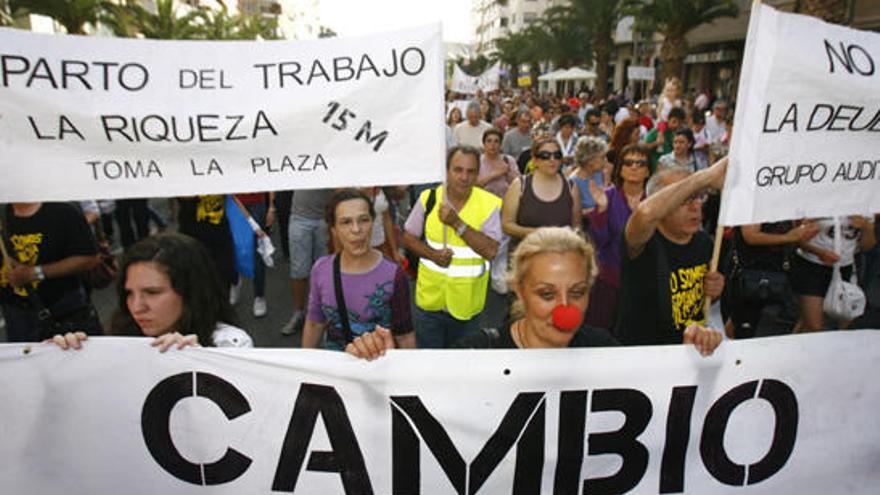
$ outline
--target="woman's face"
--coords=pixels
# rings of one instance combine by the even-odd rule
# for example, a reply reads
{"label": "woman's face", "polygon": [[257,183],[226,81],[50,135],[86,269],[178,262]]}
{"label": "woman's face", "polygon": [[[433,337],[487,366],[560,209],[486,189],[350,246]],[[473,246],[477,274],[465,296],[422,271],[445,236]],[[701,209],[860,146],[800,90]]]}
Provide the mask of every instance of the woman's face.
{"label": "woman's face", "polygon": [[371,248],[370,244],[373,220],[369,213],[369,205],[362,199],[351,199],[339,203],[336,207],[334,233],[343,251],[354,256],[359,256],[368,252]]}
{"label": "woman's face", "polygon": [[640,138],[640,129],[637,125],[631,132],[630,138],[628,144],[637,144]]}
{"label": "woman's face", "polygon": [[156,337],[172,331],[180,330],[175,328],[183,313],[184,304],[182,296],[175,291],[167,274],[161,265],[155,262],[146,261],[134,263],[128,266],[125,277],[126,305],[130,314],[145,336]]}
{"label": "woman's face", "polygon": [[638,153],[629,153],[623,157],[621,164],[621,177],[624,182],[637,183],[644,183],[649,174],[649,164],[648,157]]}
{"label": "woman's face", "polygon": [[450,120],[453,124],[462,122],[462,115],[460,110],[456,107],[450,112]]}
{"label": "woman's face", "polygon": [[499,152],[501,143],[501,139],[495,134],[489,134],[485,139],[483,143],[485,154],[495,157]]}
{"label": "woman's face", "polygon": [[589,288],[587,278],[587,262],[578,252],[557,253],[553,252],[539,253],[530,259],[527,270],[520,283],[515,289],[518,298],[522,301],[525,311],[523,330],[532,333],[529,340],[541,342],[549,347],[567,347],[575,332],[558,330],[552,323],[552,311],[558,305],[565,304],[574,305],[582,313],[588,308]]}
{"label": "woman's face", "polygon": [[537,166],[536,171],[549,175],[554,175],[558,173],[561,162],[561,153],[559,145],[554,142],[548,142],[540,146],[535,156]]}

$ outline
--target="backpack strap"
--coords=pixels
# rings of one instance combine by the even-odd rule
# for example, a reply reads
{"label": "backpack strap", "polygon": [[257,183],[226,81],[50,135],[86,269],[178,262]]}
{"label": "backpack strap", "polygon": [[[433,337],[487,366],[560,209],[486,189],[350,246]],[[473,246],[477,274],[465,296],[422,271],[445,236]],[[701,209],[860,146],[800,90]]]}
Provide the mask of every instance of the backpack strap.
{"label": "backpack strap", "polygon": [[353,337],[347,311],[341,279],[341,254],[335,254],[333,262],[333,272],[334,288],[337,307],[343,331],[345,336],[346,344],[353,342]]}

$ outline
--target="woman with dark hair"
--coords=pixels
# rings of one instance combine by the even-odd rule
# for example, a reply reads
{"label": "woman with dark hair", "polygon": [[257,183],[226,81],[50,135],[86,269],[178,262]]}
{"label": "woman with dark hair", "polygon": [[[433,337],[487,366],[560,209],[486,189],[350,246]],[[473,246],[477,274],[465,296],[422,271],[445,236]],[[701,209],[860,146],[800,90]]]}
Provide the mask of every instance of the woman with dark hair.
{"label": "woman with dark hair", "polygon": [[408,279],[404,271],[398,264],[382,256],[381,252],[371,247],[370,242],[375,213],[370,198],[361,191],[348,189],[335,192],[325,208],[325,219],[339,248],[339,253],[320,257],[311,269],[308,309],[302,340],[302,348],[318,348],[327,331],[325,349],[342,351],[354,338],[379,326],[390,328],[398,347],[415,347],[415,335],[411,321]]}
{"label": "woman with dark hair", "polygon": [[673,141],[673,151],[669,153],[662,155],[658,161],[658,171],[676,166],[685,168],[692,172],[697,172],[697,167],[696,158],[694,152],[695,137],[692,131],[687,128],[680,128],[675,134]]}
{"label": "woman with dark hair", "polygon": [[483,152],[480,157],[480,165],[477,185],[501,198],[503,198],[510,184],[519,177],[519,171],[513,157],[500,153],[503,136],[500,130],[494,127],[484,131],[482,138]]}
{"label": "woman with dark hair", "polygon": [[621,155],[621,152],[626,146],[638,143],[640,138],[640,126],[638,118],[627,118],[614,127],[609,144],[607,155],[609,161],[616,166]]}
{"label": "woman with dark hair", "polygon": [[590,184],[590,193],[598,206],[588,214],[590,225],[590,235],[598,250],[599,266],[599,274],[591,296],[593,302],[586,317],[588,323],[608,329],[612,328],[616,318],[618,299],[621,281],[621,239],[627,220],[645,196],[645,185],[650,175],[649,151],[638,144],[630,144],[621,150],[619,162],[614,166],[612,173],[612,186],[604,190],[593,183]]}
{"label": "woman with dark hair", "polygon": [[579,229],[581,223],[580,194],[576,186],[561,175],[560,170],[563,154],[557,141],[551,134],[536,137],[532,146],[532,156],[536,165],[533,173],[514,180],[504,198],[502,209],[502,227],[504,232],[516,241],[523,238],[539,227],[554,226],[568,226]]}
{"label": "woman with dark hair", "polygon": [[[138,241],[124,254],[117,282],[118,307],[112,321],[110,333],[117,335],[156,337],[152,344],[163,352],[175,344],[179,349],[186,346],[253,347],[252,340],[246,332],[234,326],[235,317],[217,271],[207,251],[198,240],[176,233],[164,233]],[[79,348],[79,343],[86,338],[84,333],[75,332],[53,337],[53,341],[64,349],[70,347]]]}

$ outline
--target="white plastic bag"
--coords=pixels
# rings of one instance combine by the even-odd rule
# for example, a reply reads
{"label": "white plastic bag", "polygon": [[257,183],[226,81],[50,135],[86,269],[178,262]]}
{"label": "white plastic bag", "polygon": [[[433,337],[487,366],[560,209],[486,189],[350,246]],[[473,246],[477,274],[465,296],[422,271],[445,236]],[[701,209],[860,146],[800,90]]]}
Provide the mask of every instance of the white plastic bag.
{"label": "white plastic bag", "polygon": [[[835,320],[849,322],[862,315],[866,307],[866,298],[864,293],[858,285],[854,267],[849,283],[842,279],[839,263],[835,263],[830,284],[823,302],[823,309],[826,314]],[[834,217],[834,236],[835,252],[840,253],[841,248],[840,244],[841,228],[839,218]]]}

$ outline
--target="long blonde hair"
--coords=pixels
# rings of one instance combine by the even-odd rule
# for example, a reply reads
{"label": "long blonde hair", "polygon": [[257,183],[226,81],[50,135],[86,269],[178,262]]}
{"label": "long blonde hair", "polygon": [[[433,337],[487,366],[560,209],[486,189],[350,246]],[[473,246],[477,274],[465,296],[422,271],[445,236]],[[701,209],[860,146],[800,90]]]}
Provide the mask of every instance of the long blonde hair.
{"label": "long blonde hair", "polygon": [[[520,243],[511,257],[511,265],[507,275],[507,280],[510,287],[516,287],[520,285],[529,269],[530,262],[533,257],[542,253],[567,253],[572,252],[578,254],[586,261],[587,269],[586,277],[589,291],[595,279],[598,269],[593,245],[569,227],[542,227],[527,235]],[[515,318],[522,317],[524,313],[523,302],[518,299],[512,304],[511,315]]]}

